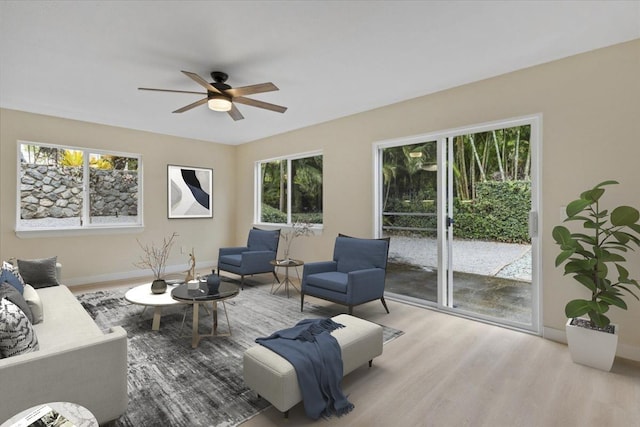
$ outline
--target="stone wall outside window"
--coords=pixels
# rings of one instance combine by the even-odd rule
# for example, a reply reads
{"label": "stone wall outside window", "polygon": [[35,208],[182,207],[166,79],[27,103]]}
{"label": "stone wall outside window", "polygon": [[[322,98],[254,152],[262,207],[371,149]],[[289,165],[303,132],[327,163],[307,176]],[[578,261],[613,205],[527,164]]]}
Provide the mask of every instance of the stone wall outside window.
{"label": "stone wall outside window", "polygon": [[[80,217],[82,213],[82,168],[76,167],[52,166],[21,163],[21,219],[56,218],[63,218]],[[114,170],[106,170],[90,168],[91,194],[90,217],[103,216],[137,215],[138,193],[138,171]]]}

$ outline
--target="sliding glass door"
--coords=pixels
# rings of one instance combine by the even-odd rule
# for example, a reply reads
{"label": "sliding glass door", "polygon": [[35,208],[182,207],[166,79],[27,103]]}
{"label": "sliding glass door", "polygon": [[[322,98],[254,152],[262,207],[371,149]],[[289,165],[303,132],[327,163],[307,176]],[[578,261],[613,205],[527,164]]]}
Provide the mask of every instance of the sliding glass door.
{"label": "sliding glass door", "polygon": [[539,328],[539,297],[537,282],[537,191],[537,116],[524,119],[380,143],[376,146],[379,175],[377,187],[377,234],[392,237],[386,288],[389,296],[488,321],[537,332]]}
{"label": "sliding glass door", "polygon": [[402,295],[410,299],[424,300],[436,303],[438,287],[438,249],[437,245],[438,229],[438,174],[438,142],[434,140],[391,147],[382,149],[382,166],[383,182],[381,206],[381,231],[384,236],[392,236],[390,248],[391,260],[389,267],[392,276],[397,279],[387,282],[387,289],[391,292]]}

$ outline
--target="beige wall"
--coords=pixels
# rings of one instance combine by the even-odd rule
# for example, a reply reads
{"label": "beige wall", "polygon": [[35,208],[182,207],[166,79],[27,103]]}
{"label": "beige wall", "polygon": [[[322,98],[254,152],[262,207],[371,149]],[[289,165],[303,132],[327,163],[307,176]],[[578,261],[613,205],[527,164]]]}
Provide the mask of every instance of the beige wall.
{"label": "beige wall", "polygon": [[[296,255],[308,261],[330,257],[334,237],[339,232],[360,236],[371,236],[373,232],[372,144],[377,141],[427,133],[498,120],[540,113],[543,121],[541,171],[542,201],[541,212],[542,226],[540,230],[542,250],[543,323],[546,328],[564,330],[564,306],[569,299],[587,295],[553,266],[557,248],[550,236],[551,228],[560,221],[561,206],[574,199],[581,191],[606,179],[618,179],[622,184],[609,190],[608,199],[611,203],[640,205],[640,39],[627,43],[531,68],[281,135],[238,147],[238,170],[237,233],[243,233],[252,223],[253,199],[253,167],[256,160],[288,154],[320,149],[324,150],[324,234],[296,246]],[[640,360],[640,303],[630,297],[628,312],[612,308],[612,318],[621,324],[622,355]],[[640,251],[629,255],[631,271],[640,277]]]}
{"label": "beige wall", "polygon": [[[151,274],[132,266],[141,253],[136,238],[144,243],[159,242],[175,231],[179,236],[168,263],[168,270],[175,269],[183,270],[187,269],[188,253],[180,254],[180,247],[184,246],[189,251],[193,246],[199,269],[212,264],[217,255],[217,248],[233,241],[235,191],[233,179],[236,148],[230,146],[46,116],[2,109],[0,113],[0,202],[0,259],[49,257],[56,255],[63,266],[64,283],[77,284]],[[86,147],[141,154],[143,159],[144,209],[144,232],[131,234],[110,233],[64,237],[17,238],[15,232],[16,172],[17,140]],[[213,219],[167,219],[167,164],[183,165],[212,168],[214,172]]]}
{"label": "beige wall", "polygon": [[[335,235],[340,232],[366,237],[373,234],[372,146],[374,142],[539,113],[543,119],[541,175],[542,196],[541,219],[543,310],[544,327],[549,330],[563,330],[564,320],[563,308],[568,299],[587,295],[552,266],[557,250],[550,236],[551,228],[560,221],[560,208],[584,189],[606,179],[617,179],[623,184],[610,189],[609,200],[613,203],[640,206],[640,170],[637,166],[640,153],[640,40],[623,44],[531,68],[236,147],[227,146],[0,109],[0,202],[0,258],[58,255],[64,264],[65,277],[81,282],[83,278],[132,273],[131,263],[140,254],[134,238],[159,239],[173,231],[180,233],[179,245],[194,246],[199,261],[213,263],[219,246],[242,243],[253,220],[253,169],[255,160],[322,149],[324,153],[324,231],[321,236],[305,238],[294,243],[295,255],[308,261],[330,257]],[[145,232],[139,235],[105,235],[60,238],[19,239],[14,235],[15,209],[16,143],[17,139],[135,152],[143,154],[145,195]],[[166,215],[166,163],[214,168],[214,220],[167,220]],[[640,303],[629,298],[630,309],[626,312],[613,308],[612,316],[622,327],[619,354],[640,360]],[[632,273],[640,277],[640,252],[629,255]],[[174,251],[170,263],[186,265],[186,256]]]}

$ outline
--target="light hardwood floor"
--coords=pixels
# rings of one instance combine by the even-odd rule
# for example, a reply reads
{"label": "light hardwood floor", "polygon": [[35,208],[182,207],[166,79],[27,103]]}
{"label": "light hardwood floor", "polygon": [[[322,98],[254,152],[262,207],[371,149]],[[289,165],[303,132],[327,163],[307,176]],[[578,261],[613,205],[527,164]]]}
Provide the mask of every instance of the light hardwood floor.
{"label": "light hardwood floor", "polygon": [[[387,315],[379,301],[368,303],[353,309],[356,316],[404,331],[404,335],[386,344],[382,355],[374,360],[372,369],[364,366],[349,374],[343,381],[343,389],[355,407],[353,412],[340,418],[312,421],[305,416],[302,403],[291,409],[289,419],[285,420],[282,413],[271,407],[241,425],[242,427],[305,426],[456,427],[460,426],[523,427],[588,427],[592,426],[625,427],[640,426],[640,363],[617,358],[611,372],[607,373],[572,363],[566,345],[527,334],[393,301],[386,300],[391,313]],[[124,282],[72,287],[73,292],[79,293],[123,285]],[[270,277],[255,276],[251,280],[270,286]],[[306,296],[305,301],[337,307],[331,303]]]}
{"label": "light hardwood floor", "polygon": [[272,406],[245,423],[241,427],[284,426],[390,426],[394,427],[417,426],[536,426],[602,426],[617,427],[640,426],[640,363],[617,358],[611,373],[607,373],[575,364],[571,360],[566,345],[550,341],[543,338],[388,300],[391,313],[387,315],[379,302],[372,302],[355,308],[354,315],[401,330],[406,334],[384,345],[383,355],[375,359],[372,368],[361,367],[343,379],[343,388],[356,409],[346,416],[313,422],[306,417],[301,403],[291,409],[288,421]]}

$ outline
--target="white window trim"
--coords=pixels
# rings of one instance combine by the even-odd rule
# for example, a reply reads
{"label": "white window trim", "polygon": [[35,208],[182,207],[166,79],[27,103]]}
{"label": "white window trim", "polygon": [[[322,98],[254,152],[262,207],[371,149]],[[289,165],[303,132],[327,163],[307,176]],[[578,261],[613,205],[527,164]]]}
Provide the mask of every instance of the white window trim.
{"label": "white window trim", "polygon": [[[66,145],[22,140],[17,140],[16,175],[16,208],[15,229],[16,237],[23,238],[54,237],[58,236],[127,233],[138,233],[144,230],[143,197],[143,161],[141,154]],[[78,227],[32,228],[26,228],[19,225],[21,214],[21,205],[20,201],[21,191],[21,182],[20,178],[21,168],[21,148],[23,144],[60,149],[66,149],[83,152],[83,158],[89,160],[89,154],[111,155],[115,156],[136,158],[138,162],[138,222],[127,224],[92,224],[88,221],[89,211],[89,203],[83,203],[82,216],[82,225]],[[83,163],[83,182],[85,186],[83,190],[83,200],[88,200],[88,189],[86,185],[89,169],[88,162]]]}

